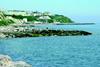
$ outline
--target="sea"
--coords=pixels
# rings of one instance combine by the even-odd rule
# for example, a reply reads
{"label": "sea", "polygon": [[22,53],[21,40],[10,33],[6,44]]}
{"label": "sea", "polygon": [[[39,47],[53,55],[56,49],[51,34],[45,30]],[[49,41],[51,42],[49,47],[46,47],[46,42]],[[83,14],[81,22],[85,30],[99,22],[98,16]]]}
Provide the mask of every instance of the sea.
{"label": "sea", "polygon": [[31,27],[31,28],[42,29],[48,28],[48,29],[71,30],[81,30],[89,32],[93,33],[91,34],[93,35],[83,36],[52,36],[36,37],[32,37],[18,38],[0,39],[0,54],[7,55],[9,55],[15,61],[24,61],[32,65],[32,67],[100,67],[100,24],[98,23],[90,25],[36,25],[35,27]]}

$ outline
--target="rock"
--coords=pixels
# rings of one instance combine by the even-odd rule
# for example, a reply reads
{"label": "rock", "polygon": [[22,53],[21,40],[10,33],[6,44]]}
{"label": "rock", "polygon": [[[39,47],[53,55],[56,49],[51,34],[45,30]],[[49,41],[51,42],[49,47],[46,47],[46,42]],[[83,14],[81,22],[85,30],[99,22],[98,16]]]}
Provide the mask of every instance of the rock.
{"label": "rock", "polygon": [[14,61],[16,62],[12,61],[12,59],[7,55],[0,55],[0,67],[32,67],[32,66],[23,61]]}
{"label": "rock", "polygon": [[0,55],[0,67],[8,67],[12,66],[12,60],[9,56],[5,55]]}
{"label": "rock", "polygon": [[30,65],[25,62],[21,61],[16,61],[18,62],[14,62],[14,66],[17,67],[31,67],[31,65]]}
{"label": "rock", "polygon": [[0,38],[5,38],[7,36],[2,33],[0,33]]}

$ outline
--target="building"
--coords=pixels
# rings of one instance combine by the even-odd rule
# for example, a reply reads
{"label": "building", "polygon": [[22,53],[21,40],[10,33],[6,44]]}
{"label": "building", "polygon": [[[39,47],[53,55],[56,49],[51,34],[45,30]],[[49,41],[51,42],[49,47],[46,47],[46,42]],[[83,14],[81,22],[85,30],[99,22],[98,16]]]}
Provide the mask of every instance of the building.
{"label": "building", "polygon": [[47,22],[48,24],[48,20],[51,19],[49,16],[41,16],[40,15],[39,20],[44,20],[46,24]]}
{"label": "building", "polygon": [[9,11],[5,11],[3,12],[7,15],[19,15],[26,16],[30,16],[30,13],[29,13],[25,11],[13,10],[7,10]]}
{"label": "building", "polygon": [[36,21],[35,20],[34,24],[42,24],[42,22]]}
{"label": "building", "polygon": [[32,12],[31,15],[34,16],[41,16],[43,14],[41,12],[35,11],[36,12]]}
{"label": "building", "polygon": [[27,18],[23,18],[23,22],[28,22]]}

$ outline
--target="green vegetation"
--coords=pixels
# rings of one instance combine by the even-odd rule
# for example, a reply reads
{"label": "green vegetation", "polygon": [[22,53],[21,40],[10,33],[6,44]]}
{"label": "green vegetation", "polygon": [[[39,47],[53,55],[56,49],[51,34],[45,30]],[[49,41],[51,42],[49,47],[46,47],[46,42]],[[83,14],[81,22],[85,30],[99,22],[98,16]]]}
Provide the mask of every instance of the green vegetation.
{"label": "green vegetation", "polygon": [[[11,15],[3,14],[5,13],[1,11],[0,14],[0,26],[3,26],[8,25],[14,23],[14,21],[6,18],[7,16],[20,20],[24,20],[22,19],[27,18],[27,21],[34,23],[36,21],[38,21],[44,23],[52,23],[56,22],[63,23],[72,23],[73,21],[69,18],[65,16],[56,14],[52,15],[48,12],[40,13],[42,12],[34,12],[30,15],[25,14],[27,15],[26,16],[13,14]],[[41,20],[41,18],[42,18],[42,19]]]}
{"label": "green vegetation", "polygon": [[14,21],[7,19],[2,19],[0,22],[0,26],[6,26],[10,24],[14,23]]}
{"label": "green vegetation", "polygon": [[[69,18],[62,15],[56,15],[58,14],[54,15],[44,15],[40,16],[42,15],[38,16],[34,16],[30,15],[32,16],[28,16],[16,15],[4,15],[6,16],[10,16],[16,19],[20,19],[27,18],[27,20],[32,22],[37,21],[45,23],[46,22],[51,23],[55,22],[66,23],[72,23],[73,21]],[[39,17],[45,17],[43,16],[47,16],[51,19],[47,19],[45,18],[43,19],[39,19]]]}
{"label": "green vegetation", "polygon": [[10,24],[14,23],[14,21],[6,18],[3,13],[4,12],[0,12],[0,26],[6,26]]}
{"label": "green vegetation", "polygon": [[37,20],[37,18],[33,16],[28,16],[16,15],[4,15],[6,16],[10,16],[16,19],[21,19],[21,20],[25,18],[27,18],[28,21],[33,21],[33,22]]}
{"label": "green vegetation", "polygon": [[53,15],[55,16],[50,16],[52,20],[57,22],[64,23],[72,23],[73,21],[69,18],[62,15]]}
{"label": "green vegetation", "polygon": [[34,21],[38,19],[37,18],[33,16],[28,16],[16,15],[12,15],[13,18],[20,19],[27,18],[29,22],[30,21]]}

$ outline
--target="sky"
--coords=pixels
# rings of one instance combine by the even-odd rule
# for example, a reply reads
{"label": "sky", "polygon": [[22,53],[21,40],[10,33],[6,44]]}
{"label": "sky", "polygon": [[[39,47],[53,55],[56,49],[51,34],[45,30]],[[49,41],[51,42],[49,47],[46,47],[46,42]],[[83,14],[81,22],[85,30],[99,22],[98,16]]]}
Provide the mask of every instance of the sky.
{"label": "sky", "polygon": [[99,22],[100,18],[100,0],[1,0],[0,3],[0,7],[1,9],[14,10],[12,9],[17,10],[23,10],[38,11],[43,12],[47,11],[52,13],[55,14],[61,14],[71,18],[73,21],[78,22]]}

